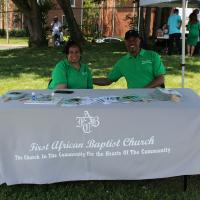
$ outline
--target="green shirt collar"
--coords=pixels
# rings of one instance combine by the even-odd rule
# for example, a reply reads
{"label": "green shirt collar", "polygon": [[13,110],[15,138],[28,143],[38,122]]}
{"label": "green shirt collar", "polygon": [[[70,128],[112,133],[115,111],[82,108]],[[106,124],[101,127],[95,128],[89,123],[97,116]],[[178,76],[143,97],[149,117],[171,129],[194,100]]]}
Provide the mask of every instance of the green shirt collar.
{"label": "green shirt collar", "polygon": [[[143,56],[145,52],[145,50],[141,48],[141,49],[138,55],[137,54],[137,58],[139,56]],[[134,56],[129,53],[127,54],[127,58],[133,58]]]}
{"label": "green shirt collar", "polygon": [[[70,62],[69,62],[67,58],[65,58],[64,61],[69,67],[73,67]],[[80,61],[80,71],[83,67],[83,65]]]}

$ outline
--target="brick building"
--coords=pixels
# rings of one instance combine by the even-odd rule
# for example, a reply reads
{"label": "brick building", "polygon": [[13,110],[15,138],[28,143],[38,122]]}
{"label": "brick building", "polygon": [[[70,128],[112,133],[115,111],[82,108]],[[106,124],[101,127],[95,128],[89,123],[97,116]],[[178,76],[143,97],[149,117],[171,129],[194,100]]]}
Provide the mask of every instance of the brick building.
{"label": "brick building", "polygon": [[7,9],[9,11],[7,12],[8,16],[8,24],[9,30],[18,29],[23,29],[24,23],[24,18],[22,13],[18,11],[18,9],[15,5],[11,0],[8,0],[8,8],[6,9],[6,5],[5,1],[2,1],[1,5],[0,3],[0,29],[6,29],[6,19],[7,15],[6,16],[6,11]]}
{"label": "brick building", "polygon": [[[24,17],[22,13],[18,11],[18,9],[15,5],[11,0],[8,0],[8,22],[9,30],[18,29],[24,29]],[[47,23],[47,25],[51,26],[50,25],[52,20],[55,15],[58,16],[59,20],[63,23],[61,24],[66,24],[65,17],[62,10],[55,0],[53,0],[53,4],[54,4],[53,8],[48,12]],[[71,4],[73,9],[74,15],[76,19],[78,24],[81,25],[82,22],[83,0],[71,0]],[[5,1],[2,1],[1,5],[0,3],[0,29],[6,29],[6,5]]]}
{"label": "brick building", "polygon": [[[125,32],[130,29],[130,27],[137,25],[137,21],[132,21],[132,19],[136,19],[138,14],[138,10],[135,3],[134,4],[132,0],[125,1],[117,0],[107,0],[106,2],[102,2],[101,4],[100,15],[100,25],[102,33],[102,35],[107,36],[118,36],[123,37]],[[131,23],[134,22],[134,24]]]}
{"label": "brick building", "polygon": [[[64,13],[63,12],[59,5],[57,4],[56,0],[53,0],[53,4],[54,4],[53,8],[48,12],[47,25],[48,23],[49,27],[52,21],[54,16],[58,16],[59,20],[61,21],[63,25],[67,25]],[[81,26],[83,21],[83,1],[85,0],[71,0],[71,5],[73,10],[74,16],[78,24]]]}
{"label": "brick building", "polygon": [[[138,27],[138,23],[139,9],[138,4],[134,2],[136,1],[130,0],[125,1],[119,0],[108,0],[106,1],[101,3],[100,8],[100,14],[99,23],[101,30],[103,36],[113,36],[124,37],[125,32],[130,29],[132,28],[137,29]],[[156,10],[157,9],[153,8],[151,9],[150,22],[149,35],[153,34],[154,23],[156,19]],[[143,17],[145,18],[146,11],[145,7],[144,10]]]}
{"label": "brick building", "polygon": [[[74,14],[78,24],[83,28],[86,24],[91,29],[88,32],[95,28],[91,27],[93,26],[97,29],[100,34],[97,36],[113,36],[124,37],[124,33],[132,27],[137,27],[138,11],[137,3],[133,3],[133,0],[126,0],[128,1],[120,0],[109,0],[105,1],[98,5],[94,8],[90,8],[98,15],[91,19],[86,17],[88,8],[84,7],[84,0],[71,0],[71,3]],[[9,24],[9,30],[16,29],[23,29],[25,20],[22,14],[18,11],[16,7],[13,3],[12,0],[8,0],[9,4],[8,12]],[[58,16],[59,20],[61,21],[63,25],[67,25],[64,14],[62,10],[58,4],[56,0],[52,0],[54,4],[53,8],[48,12],[47,23],[49,28],[54,16]],[[6,29],[6,13],[5,4],[1,3],[0,22],[0,29]],[[152,9],[151,14],[151,18],[150,35],[153,31],[153,25],[155,20],[155,9]],[[91,21],[88,25],[87,20]],[[86,32],[83,32],[87,34],[87,30],[83,30]],[[144,17],[145,15],[145,9],[144,11]]]}

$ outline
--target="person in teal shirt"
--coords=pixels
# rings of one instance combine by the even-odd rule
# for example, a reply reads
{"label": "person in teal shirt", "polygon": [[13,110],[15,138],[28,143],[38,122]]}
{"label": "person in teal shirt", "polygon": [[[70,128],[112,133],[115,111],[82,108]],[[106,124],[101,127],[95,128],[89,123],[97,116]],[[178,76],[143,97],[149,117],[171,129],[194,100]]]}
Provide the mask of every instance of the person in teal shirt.
{"label": "person in teal shirt", "polygon": [[141,39],[137,31],[133,30],[129,30],[125,35],[125,43],[128,53],[120,59],[117,62],[109,74],[106,78],[94,78],[93,83],[97,85],[103,86],[111,84],[113,82],[115,82],[122,77],[125,77],[127,84],[128,88],[152,88],[160,86],[164,86],[164,80],[165,68],[159,56],[156,52],[152,51],[145,50],[141,48]]}
{"label": "person in teal shirt", "polygon": [[73,41],[69,41],[65,47],[66,59],[63,60],[58,63],[57,64],[52,73],[52,78],[48,86],[48,89],[91,89],[93,88],[93,84],[91,72],[86,64],[81,63],[80,59],[81,57],[81,48],[77,42]]}
{"label": "person in teal shirt", "polygon": [[179,14],[179,10],[178,9],[174,9],[173,13],[169,16],[167,24],[168,25],[169,33],[169,49],[168,54],[171,55],[173,51],[173,43],[175,40],[177,51],[178,49],[178,53],[181,54],[181,44],[180,40],[181,36],[180,27],[181,29],[182,22],[181,18]]}

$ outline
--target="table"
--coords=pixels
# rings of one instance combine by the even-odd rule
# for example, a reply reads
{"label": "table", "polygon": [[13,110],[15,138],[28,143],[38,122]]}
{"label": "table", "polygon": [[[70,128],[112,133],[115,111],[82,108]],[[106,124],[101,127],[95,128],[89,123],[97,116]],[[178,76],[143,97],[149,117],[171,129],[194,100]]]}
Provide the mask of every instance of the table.
{"label": "table", "polygon": [[[200,174],[200,168],[200,98],[190,89],[178,89],[183,95],[181,102],[177,103],[169,101],[139,102],[125,104],[121,103],[115,103],[107,105],[97,104],[73,107],[65,107],[48,105],[26,105],[21,102],[16,101],[12,101],[5,103],[0,103],[0,125],[1,129],[0,134],[0,182],[10,185],[15,184],[28,183],[41,184],[77,180],[130,180],[151,179],[183,175]],[[127,90],[77,90],[72,94],[66,94],[70,97],[78,97],[88,96],[93,97],[109,95],[129,95],[153,92],[153,89],[141,89],[135,90],[129,89]],[[42,92],[47,93],[51,92],[47,90]]]}
{"label": "table", "polygon": [[156,37],[156,41],[155,39],[156,45],[156,49],[158,47],[159,43],[161,43],[159,44],[163,47],[163,51],[166,55],[168,52],[168,47],[169,35],[168,34],[164,34],[166,35]]}
{"label": "table", "polygon": [[[168,53],[169,41],[169,34],[163,34],[165,35],[156,37],[156,40],[159,40],[164,41],[165,45],[164,49],[163,50],[166,55]],[[187,31],[186,34],[186,38],[188,34],[188,33]],[[180,39],[182,40],[182,35]]]}
{"label": "table", "polygon": [[167,34],[166,36],[166,34],[162,36],[158,36],[157,39],[163,39],[168,40],[169,39],[169,35]]}

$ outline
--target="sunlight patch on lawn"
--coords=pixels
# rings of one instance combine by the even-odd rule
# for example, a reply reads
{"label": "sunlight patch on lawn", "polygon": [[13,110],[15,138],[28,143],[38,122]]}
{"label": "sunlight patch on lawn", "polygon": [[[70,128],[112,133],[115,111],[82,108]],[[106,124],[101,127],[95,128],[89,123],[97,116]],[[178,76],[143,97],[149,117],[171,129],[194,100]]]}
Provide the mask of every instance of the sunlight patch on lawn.
{"label": "sunlight patch on lawn", "polygon": [[112,54],[117,55],[123,55],[127,53],[128,52],[112,52]]}
{"label": "sunlight patch on lawn", "polygon": [[[28,38],[26,37],[12,38],[13,37],[9,38],[9,44],[13,44],[13,45],[17,44],[22,45],[27,45],[28,43]],[[7,39],[5,38],[0,38],[0,44],[7,44]]]}
{"label": "sunlight patch on lawn", "polygon": [[18,77],[12,77],[4,79],[0,79],[0,85],[4,85],[4,87],[0,87],[0,94],[6,93],[7,91],[12,90],[20,90],[37,89],[46,89],[49,80],[48,76],[47,78],[41,78],[37,75],[31,74],[20,74],[20,76]]}

